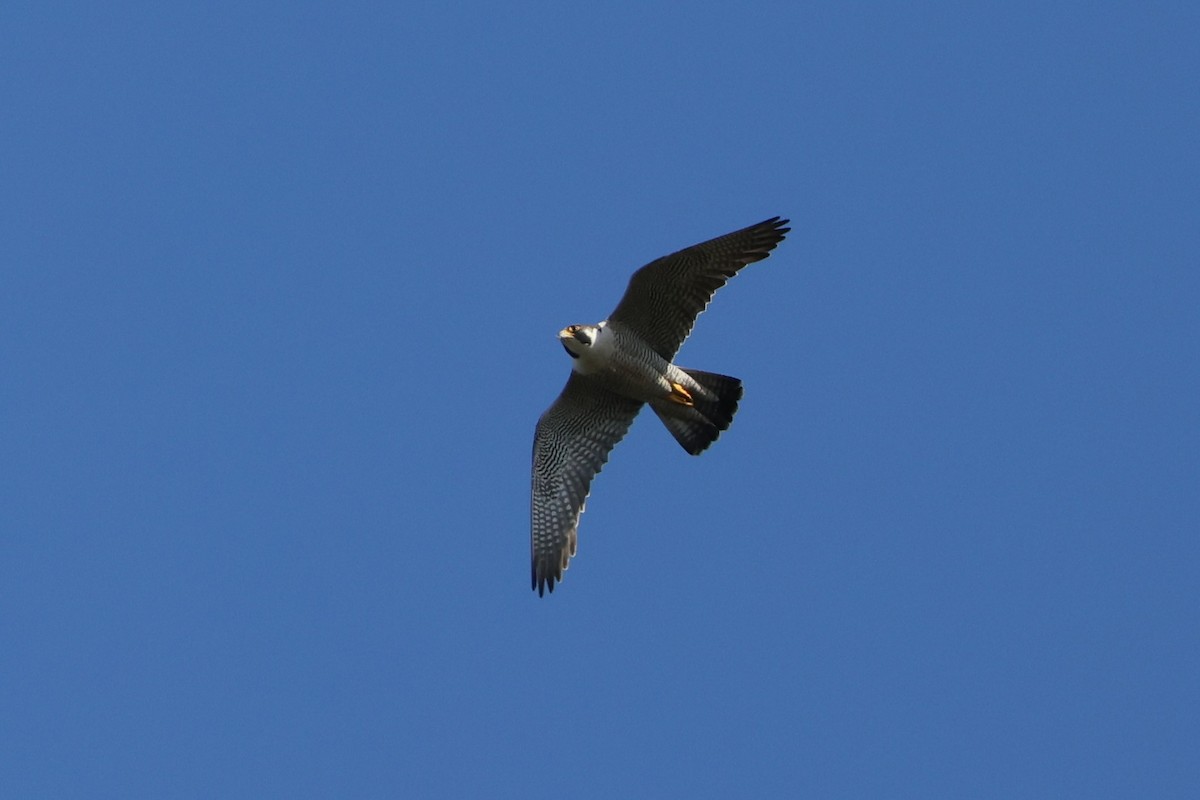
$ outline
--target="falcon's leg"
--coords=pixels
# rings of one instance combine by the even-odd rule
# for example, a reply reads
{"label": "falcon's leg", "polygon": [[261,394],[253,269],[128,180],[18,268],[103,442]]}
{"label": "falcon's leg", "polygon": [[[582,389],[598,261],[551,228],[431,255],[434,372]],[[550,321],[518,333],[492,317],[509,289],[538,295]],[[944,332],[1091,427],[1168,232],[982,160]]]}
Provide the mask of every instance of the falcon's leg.
{"label": "falcon's leg", "polygon": [[667,399],[678,404],[689,407],[694,407],[694,401],[692,395],[685,387],[678,383],[671,383],[671,393],[667,395]]}

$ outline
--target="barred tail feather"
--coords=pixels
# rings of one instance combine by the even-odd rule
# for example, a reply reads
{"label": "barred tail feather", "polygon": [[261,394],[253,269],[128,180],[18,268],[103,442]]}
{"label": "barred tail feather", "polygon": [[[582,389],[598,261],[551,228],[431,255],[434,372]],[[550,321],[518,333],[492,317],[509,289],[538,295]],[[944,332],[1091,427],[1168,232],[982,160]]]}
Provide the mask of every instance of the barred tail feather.
{"label": "barred tail feather", "polygon": [[741,380],[728,376],[696,370],[685,369],[684,371],[706,391],[704,396],[694,396],[694,406],[688,407],[669,402],[651,403],[653,409],[678,442],[689,454],[698,455],[710,446],[731,423],[743,393]]}

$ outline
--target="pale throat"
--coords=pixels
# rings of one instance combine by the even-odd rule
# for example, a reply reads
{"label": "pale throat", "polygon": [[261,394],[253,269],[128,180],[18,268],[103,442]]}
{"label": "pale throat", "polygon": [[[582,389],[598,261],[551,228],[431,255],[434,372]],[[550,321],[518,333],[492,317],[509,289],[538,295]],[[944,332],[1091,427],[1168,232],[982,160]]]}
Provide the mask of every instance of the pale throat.
{"label": "pale throat", "polygon": [[573,371],[583,374],[590,374],[602,369],[610,363],[615,350],[615,334],[607,328],[606,321],[598,324],[593,334],[595,338],[590,346],[576,347],[575,352],[576,357],[572,359],[572,365]]}

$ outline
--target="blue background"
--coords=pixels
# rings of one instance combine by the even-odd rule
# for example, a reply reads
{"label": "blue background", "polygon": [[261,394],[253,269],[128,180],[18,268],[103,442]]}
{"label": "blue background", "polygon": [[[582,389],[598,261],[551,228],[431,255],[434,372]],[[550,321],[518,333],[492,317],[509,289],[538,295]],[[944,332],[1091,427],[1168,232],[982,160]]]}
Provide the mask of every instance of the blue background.
{"label": "blue background", "polygon": [[[1033,797],[1196,797],[1200,787],[1200,14],[1195,3],[1006,4],[468,4],[8,3],[0,13],[0,790],[4,797]],[[678,358],[682,365],[741,376],[747,393],[734,426],[703,458],[688,458],[651,414],[640,418],[596,482],[566,582],[544,600],[529,591],[528,498],[532,427],[570,371],[555,331],[606,317],[634,269],[657,256],[777,214],[793,219],[788,240],[719,293]]]}

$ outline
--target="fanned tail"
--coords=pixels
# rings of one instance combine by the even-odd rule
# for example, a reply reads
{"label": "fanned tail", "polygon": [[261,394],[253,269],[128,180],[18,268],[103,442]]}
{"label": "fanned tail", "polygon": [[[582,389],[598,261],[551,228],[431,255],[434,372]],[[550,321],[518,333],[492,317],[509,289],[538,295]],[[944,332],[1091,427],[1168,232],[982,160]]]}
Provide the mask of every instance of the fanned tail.
{"label": "fanned tail", "polygon": [[690,454],[698,455],[710,446],[731,423],[743,393],[742,383],[739,379],[728,376],[689,369],[683,370],[705,390],[704,395],[694,395],[691,407],[669,402],[651,403],[652,408],[682,447]]}

